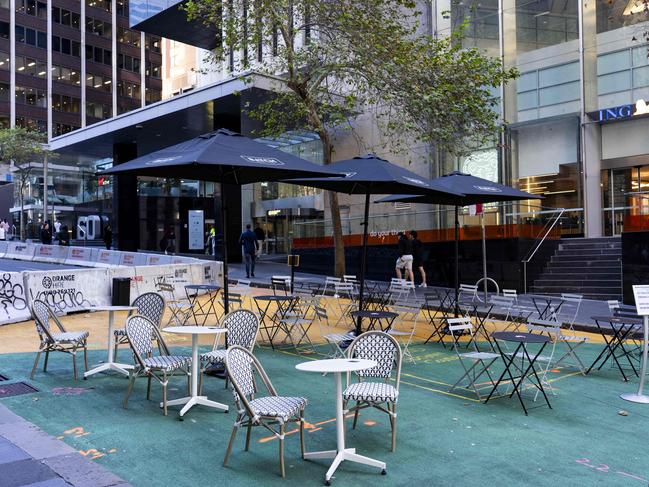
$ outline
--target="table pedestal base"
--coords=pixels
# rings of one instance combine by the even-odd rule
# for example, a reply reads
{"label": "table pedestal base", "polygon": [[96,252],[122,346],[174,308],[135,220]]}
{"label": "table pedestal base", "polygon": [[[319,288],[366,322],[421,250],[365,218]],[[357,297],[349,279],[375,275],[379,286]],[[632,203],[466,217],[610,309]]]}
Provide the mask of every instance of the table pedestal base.
{"label": "table pedestal base", "polygon": [[129,374],[128,370],[134,367],[131,365],[123,364],[112,362],[99,365],[92,369],[84,373],[84,379],[95,374],[106,371],[114,371],[119,372],[126,376],[130,375]]}
{"label": "table pedestal base", "polygon": [[636,403],[649,404],[649,396],[641,394],[633,393],[628,393],[624,394],[619,395],[622,399],[627,401]]}
{"label": "table pedestal base", "polygon": [[313,452],[304,454],[304,459],[334,459],[325,476],[325,480],[328,485],[339,465],[344,461],[349,461],[375,467],[382,469],[382,474],[386,474],[386,463],[356,454],[355,448],[348,448],[341,451],[331,450],[327,451]]}
{"label": "table pedestal base", "polygon": [[[206,396],[191,396],[167,401],[167,406],[171,406],[184,405],[184,406],[179,413],[181,417],[189,411],[192,407],[196,405],[200,405],[214,408],[223,410],[227,412],[230,408],[228,406],[214,401],[209,400]],[[163,403],[160,403],[160,407],[163,408]]]}

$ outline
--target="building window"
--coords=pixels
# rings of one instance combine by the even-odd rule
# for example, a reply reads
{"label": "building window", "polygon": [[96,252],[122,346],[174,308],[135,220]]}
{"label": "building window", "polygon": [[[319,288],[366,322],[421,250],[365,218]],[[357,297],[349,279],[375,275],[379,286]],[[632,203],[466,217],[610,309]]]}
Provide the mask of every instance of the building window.
{"label": "building window", "polygon": [[6,83],[0,83],[0,101],[3,102],[9,102],[10,100],[10,85]]}
{"label": "building window", "polygon": [[116,5],[117,15],[128,18],[129,14],[129,5],[128,0],[117,0]]}
{"label": "building window", "polygon": [[91,34],[92,34],[109,39],[111,39],[112,35],[112,23],[106,22],[88,17],[86,20],[86,31]]}
{"label": "building window", "polygon": [[153,63],[149,61],[147,61],[146,66],[146,70],[145,72],[146,76],[150,76],[156,78],[161,78],[161,66],[155,63]]}
{"label": "building window", "polygon": [[68,113],[80,113],[80,99],[75,97],[71,97],[66,95],[52,94],[52,109]]}
{"label": "building window", "polygon": [[61,66],[54,65],[52,68],[52,76],[53,80],[64,83],[69,84],[76,85],[80,85],[80,73],[75,69]]}
{"label": "building window", "polygon": [[71,125],[59,123],[55,123],[53,126],[53,135],[56,136],[62,135],[66,133],[68,133],[79,128],[79,127]]}
{"label": "building window", "polygon": [[112,80],[110,77],[102,76],[103,75],[88,74],[86,78],[86,86],[99,90],[111,93]]}
{"label": "building window", "polygon": [[121,96],[140,100],[140,84],[131,83],[126,81],[119,81],[117,89],[117,94]]}
{"label": "building window", "polygon": [[46,108],[47,104],[47,94],[45,90],[41,90],[34,88],[28,87],[16,86],[15,95],[16,103]]}
{"label": "building window", "polygon": [[[41,78],[45,78],[47,74],[47,63],[30,58],[22,56],[16,56],[16,70],[21,74],[29,75],[34,76]],[[6,64],[8,65],[8,61]]]}
{"label": "building window", "polygon": [[10,31],[10,24],[7,22],[0,22],[0,38],[2,38],[9,39]]}
{"label": "building window", "polygon": [[2,51],[0,51],[0,70],[9,70],[10,66],[10,58],[9,53]]}
{"label": "building window", "polygon": [[145,100],[147,104],[149,104],[157,102],[161,100],[161,91],[148,88],[146,88],[145,91]]}
{"label": "building window", "polygon": [[146,41],[146,49],[150,50],[153,52],[160,53],[161,51],[161,39],[158,37],[152,36],[147,34],[145,37]]}
{"label": "building window", "polygon": [[110,12],[111,12],[111,7],[112,3],[111,0],[85,0],[88,7],[92,7],[105,10],[105,11]]}
{"label": "building window", "polygon": [[140,46],[140,40],[141,36],[140,32],[125,28],[121,27],[118,27],[117,30],[118,41],[121,43],[133,46],[139,48]]}
{"label": "building window", "polygon": [[110,50],[103,49],[99,47],[94,47],[90,45],[86,44],[86,60],[91,61],[101,64],[112,65],[112,51]]}
{"label": "building window", "polygon": [[63,54],[70,55],[74,57],[80,57],[80,43],[76,41],[61,37],[57,36],[52,36],[52,50]]}
{"label": "building window", "polygon": [[64,9],[57,7],[52,7],[52,21],[56,23],[76,29],[80,29],[80,14]]}
{"label": "building window", "polygon": [[117,64],[118,62],[118,68],[137,73],[141,72],[140,71],[140,59],[129,56],[128,55],[118,54]]}
{"label": "building window", "polygon": [[39,120],[27,117],[16,117],[16,126],[22,128],[34,131],[43,132],[43,133],[47,131],[47,122],[43,120]]}
{"label": "building window", "polygon": [[86,116],[101,119],[106,119],[111,117],[111,106],[97,102],[86,102]]}

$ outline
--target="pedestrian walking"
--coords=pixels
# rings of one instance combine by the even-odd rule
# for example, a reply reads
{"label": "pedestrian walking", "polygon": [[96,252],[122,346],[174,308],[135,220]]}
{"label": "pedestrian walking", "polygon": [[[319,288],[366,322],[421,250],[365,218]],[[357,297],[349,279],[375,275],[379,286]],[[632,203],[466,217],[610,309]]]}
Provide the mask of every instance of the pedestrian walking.
{"label": "pedestrian walking", "polygon": [[246,278],[254,277],[256,255],[258,248],[258,243],[256,234],[251,229],[251,225],[247,223],[246,230],[241,235],[239,240],[241,245],[244,256],[246,269]]}
{"label": "pedestrian walking", "polygon": [[414,283],[414,278],[412,270],[413,258],[413,247],[412,238],[408,235],[400,232],[398,246],[398,257],[395,268],[397,278],[402,279],[402,271],[404,271],[404,278]]}
{"label": "pedestrian walking", "polygon": [[211,226],[209,231],[208,231],[206,243],[205,245],[206,249],[206,254],[214,256],[216,248],[216,231],[214,226]]}
{"label": "pedestrian walking", "polygon": [[427,286],[425,269],[424,268],[423,247],[423,243],[418,239],[418,235],[416,230],[411,230],[410,234],[412,238],[413,250],[413,268],[419,271],[422,281],[419,287],[426,288]]}
{"label": "pedestrian walking", "polygon": [[7,227],[6,227],[4,222],[0,222],[0,240],[2,241],[6,240],[7,234]]}
{"label": "pedestrian walking", "polygon": [[58,231],[57,236],[59,243],[59,245],[64,246],[70,246],[69,231],[67,224],[63,224],[59,226],[59,233]]}
{"label": "pedestrian walking", "polygon": [[253,230],[256,236],[258,244],[258,255],[261,255],[263,251],[263,244],[265,240],[266,236],[264,231],[260,226],[258,223]]}
{"label": "pedestrian walking", "polygon": [[113,237],[113,233],[110,224],[108,224],[104,229],[103,236],[103,240],[105,244],[107,250],[110,250],[112,245]]}
{"label": "pedestrian walking", "polygon": [[[175,242],[176,244],[175,231],[173,226],[169,226],[163,238],[164,245],[164,250],[165,254],[174,254],[175,250]],[[163,244],[161,244],[161,248],[162,246]]]}

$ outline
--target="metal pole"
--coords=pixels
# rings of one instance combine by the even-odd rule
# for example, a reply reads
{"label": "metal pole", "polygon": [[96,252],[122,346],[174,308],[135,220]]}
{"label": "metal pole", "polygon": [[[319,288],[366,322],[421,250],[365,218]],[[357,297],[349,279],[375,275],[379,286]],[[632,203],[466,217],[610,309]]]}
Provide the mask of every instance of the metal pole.
{"label": "metal pole", "polygon": [[[225,314],[229,313],[228,279],[228,265],[227,242],[227,214],[226,201],[224,193],[224,184],[222,180],[220,187],[221,195],[221,207],[223,244],[223,301]],[[214,260],[217,261],[217,256],[215,251],[214,254]],[[215,226],[215,239],[216,237],[216,224]]]}
{"label": "metal pole", "polygon": [[48,210],[48,200],[47,195],[48,185],[47,181],[48,177],[48,157],[46,153],[43,160],[43,218],[43,222],[47,222]]}
{"label": "metal pole", "polygon": [[488,286],[487,277],[488,279],[487,270],[486,245],[486,231],[484,221],[484,210],[481,215],[481,225],[482,247],[483,273],[483,282],[484,302],[487,303],[488,295]]}
{"label": "metal pole", "polygon": [[455,317],[459,317],[459,250],[459,206],[455,205],[455,246],[454,250],[455,256],[455,274],[454,278],[455,292]]}
{"label": "metal pole", "polygon": [[[363,310],[364,295],[366,266],[368,235],[369,206],[370,204],[370,194],[368,189],[365,196],[365,203],[363,227],[362,254],[361,259],[361,263],[359,297],[359,311]],[[356,336],[360,335],[362,332],[362,319],[359,315],[357,319],[356,328]]]}
{"label": "metal pole", "polygon": [[628,401],[636,403],[649,404],[649,396],[644,395],[643,392],[646,373],[648,350],[649,330],[649,316],[645,315],[643,318],[644,324],[643,349],[642,356],[642,362],[640,380],[637,393],[629,393],[620,395],[621,398]]}

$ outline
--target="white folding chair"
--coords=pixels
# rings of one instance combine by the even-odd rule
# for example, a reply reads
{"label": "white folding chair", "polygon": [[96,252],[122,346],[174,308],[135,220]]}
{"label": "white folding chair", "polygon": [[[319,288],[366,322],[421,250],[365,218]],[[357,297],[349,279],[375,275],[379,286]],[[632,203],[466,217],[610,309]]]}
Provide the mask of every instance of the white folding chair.
{"label": "white folding chair", "polygon": [[526,326],[529,332],[536,331],[540,333],[547,334],[552,341],[553,350],[550,356],[554,357],[555,349],[557,345],[564,344],[567,350],[557,359],[552,361],[551,367],[559,367],[567,358],[573,358],[575,363],[567,363],[567,365],[575,367],[579,369],[582,375],[585,375],[587,368],[579,358],[576,353],[577,348],[589,341],[589,337],[566,333],[557,322],[537,319],[530,319]]}
{"label": "white folding chair", "polygon": [[335,325],[339,327],[340,321],[345,322],[348,320],[354,322],[350,314],[352,311],[356,309],[356,293],[353,284],[343,282],[335,283],[335,293],[334,302],[335,302],[339,312],[339,317]]}
{"label": "white folding chair", "polygon": [[465,300],[474,301],[478,299],[478,285],[460,284],[459,289],[459,295],[458,297],[459,301]]}
{"label": "white folding chair", "polygon": [[315,313],[320,330],[321,336],[331,348],[331,353],[328,354],[328,358],[345,358],[345,353],[341,346],[344,343],[353,341],[356,337],[352,330],[342,333],[335,330],[334,327],[330,326],[327,312],[325,308],[320,306],[315,306]]}
{"label": "white folding chair", "polygon": [[572,330],[578,315],[583,298],[583,295],[577,294],[561,293],[561,299],[563,300],[563,304],[558,313],[558,321],[563,324],[563,323],[568,324],[569,329]]}
{"label": "white folding chair", "polygon": [[[521,325],[512,318],[512,310],[514,306],[514,302],[513,298],[504,296],[491,296],[489,299],[489,303],[494,305],[492,312],[492,316],[490,320],[494,324],[498,322],[506,324],[503,331],[506,331],[513,327],[515,331]],[[495,314],[505,315],[501,318],[493,318],[494,313]]]}
{"label": "white folding chair", "polygon": [[502,292],[503,296],[511,298],[517,303],[518,301],[517,291],[514,289],[503,289]]}
{"label": "white folding chair", "polygon": [[[495,382],[489,371],[494,362],[500,358],[499,353],[486,352],[482,352],[477,349],[473,335],[473,325],[470,318],[447,318],[448,329],[453,339],[453,348],[464,371],[462,377],[450,388],[449,392],[455,390],[466,378],[467,384],[461,388],[468,389],[472,389],[481,402],[482,398],[477,382],[479,378],[486,374],[489,378],[492,386]],[[459,337],[465,334],[468,334],[474,350],[470,352],[461,352],[459,348]],[[470,367],[466,362],[471,362]]]}
{"label": "white folding chair", "polygon": [[157,286],[158,290],[163,296],[168,309],[171,314],[166,323],[165,327],[173,325],[180,326],[184,326],[192,316],[193,312],[193,305],[185,298],[177,298],[174,284],[167,283],[158,283]]}
{"label": "white folding chair", "polygon": [[335,294],[335,285],[338,283],[342,282],[341,278],[328,276],[326,278],[325,276],[325,280],[324,287],[323,285],[321,296],[325,296],[328,290],[331,289],[332,292],[334,292],[334,297],[336,297]]}

